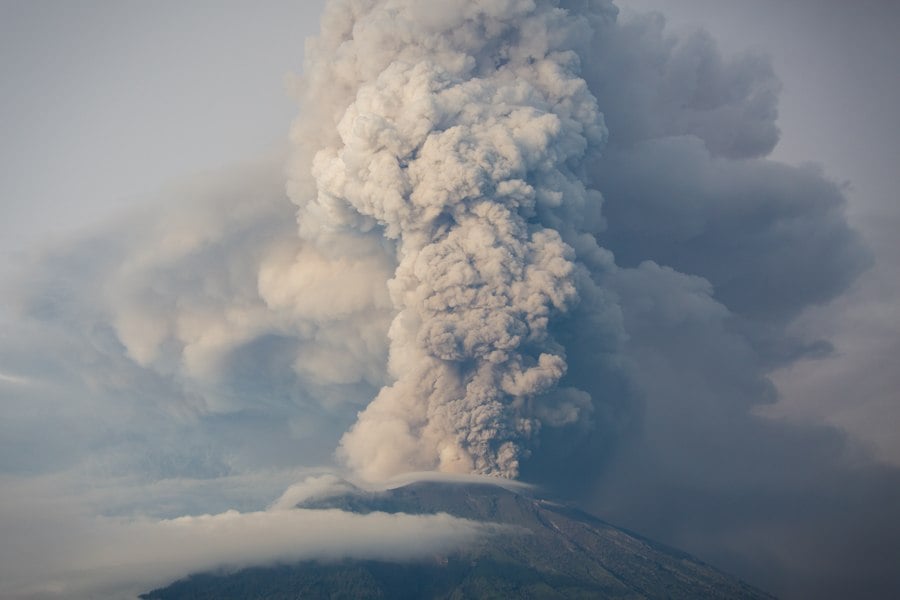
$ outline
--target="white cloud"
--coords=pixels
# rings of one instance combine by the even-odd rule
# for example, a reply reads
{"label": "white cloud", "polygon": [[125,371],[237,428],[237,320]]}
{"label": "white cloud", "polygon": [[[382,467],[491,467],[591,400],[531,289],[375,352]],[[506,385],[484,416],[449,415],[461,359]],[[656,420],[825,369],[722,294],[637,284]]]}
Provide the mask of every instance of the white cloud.
{"label": "white cloud", "polygon": [[[333,510],[292,509],[285,499],[297,493],[293,486],[271,510],[243,512],[232,510],[219,513],[163,519],[144,517],[91,517],[64,499],[6,498],[0,505],[0,529],[4,543],[0,550],[0,596],[11,599],[32,600],[47,598],[125,598],[198,572],[310,560],[350,558],[407,561],[449,552],[491,531],[490,527],[444,514],[420,515],[373,513],[362,515]],[[299,484],[307,489],[322,487],[322,477]],[[325,478],[332,493],[336,479]]]}

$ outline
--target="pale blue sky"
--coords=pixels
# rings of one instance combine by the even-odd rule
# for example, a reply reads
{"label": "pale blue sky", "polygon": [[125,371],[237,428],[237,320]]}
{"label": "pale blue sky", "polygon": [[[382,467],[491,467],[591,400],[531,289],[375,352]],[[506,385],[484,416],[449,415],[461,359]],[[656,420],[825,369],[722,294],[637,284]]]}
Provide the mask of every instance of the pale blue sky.
{"label": "pale blue sky", "polygon": [[282,142],[296,109],[284,88],[284,76],[301,69],[304,38],[316,31],[322,2],[270,1],[263,12],[258,3],[243,1],[152,2],[124,1],[79,2],[8,0],[0,3],[0,78],[5,92],[0,97],[0,215],[0,250],[4,254],[42,240],[47,234],[90,223],[116,209],[151,197],[174,178],[255,156]]}

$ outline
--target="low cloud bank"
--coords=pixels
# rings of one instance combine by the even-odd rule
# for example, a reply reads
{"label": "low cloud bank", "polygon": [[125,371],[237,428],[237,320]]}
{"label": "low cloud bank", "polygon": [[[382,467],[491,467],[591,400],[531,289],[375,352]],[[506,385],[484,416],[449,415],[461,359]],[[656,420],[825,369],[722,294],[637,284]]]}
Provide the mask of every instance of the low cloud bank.
{"label": "low cloud bank", "polygon": [[[335,510],[295,509],[284,497],[269,510],[249,512],[227,511],[220,513],[164,519],[84,516],[62,502],[37,509],[24,501],[0,506],[3,539],[17,539],[15,548],[4,545],[0,551],[0,597],[33,600],[44,598],[126,598],[197,572],[235,569],[313,559],[331,560],[345,558],[408,561],[448,552],[489,532],[491,526],[441,514],[421,515],[374,513],[362,515]],[[337,492],[338,477],[324,476],[307,480],[294,489],[294,498],[304,497],[297,490]]]}

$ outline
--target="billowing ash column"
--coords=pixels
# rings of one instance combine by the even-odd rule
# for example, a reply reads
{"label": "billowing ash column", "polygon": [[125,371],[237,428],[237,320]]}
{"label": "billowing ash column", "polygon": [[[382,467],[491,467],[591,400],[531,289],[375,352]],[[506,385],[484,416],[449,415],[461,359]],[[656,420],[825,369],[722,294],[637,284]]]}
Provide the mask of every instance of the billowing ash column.
{"label": "billowing ash column", "polygon": [[332,2],[323,22],[323,35],[309,46],[304,112],[294,135],[322,141],[314,157],[297,157],[295,169],[312,168],[317,190],[294,186],[292,196],[300,207],[301,234],[328,251],[339,252],[357,237],[395,252],[397,268],[388,285],[396,313],[390,331],[390,371],[394,384],[384,387],[342,439],[339,456],[364,478],[377,479],[414,469],[516,476],[529,439],[551,409],[540,404],[566,372],[565,351],[550,335],[549,324],[578,301],[577,266],[574,248],[564,242],[566,223],[586,211],[596,211],[600,195],[586,189],[580,170],[588,149],[602,146],[606,130],[595,99],[580,76],[580,49],[590,35],[588,17],[560,6],[561,2],[513,0],[375,1]]}

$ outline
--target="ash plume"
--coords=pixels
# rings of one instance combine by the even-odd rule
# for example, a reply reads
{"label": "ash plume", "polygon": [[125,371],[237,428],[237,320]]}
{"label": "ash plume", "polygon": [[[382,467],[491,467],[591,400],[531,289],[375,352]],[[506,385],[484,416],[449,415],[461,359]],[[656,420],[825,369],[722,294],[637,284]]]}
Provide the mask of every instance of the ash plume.
{"label": "ash plume", "polygon": [[[709,33],[673,33],[659,14],[629,14],[602,0],[335,0],[328,3],[320,36],[308,42],[285,185],[283,153],[190,179],[142,210],[54,243],[27,262],[9,294],[15,307],[0,338],[0,392],[6,404],[0,435],[0,485],[30,515],[36,498],[78,498],[91,514],[140,514],[133,532],[148,531],[179,516],[239,510],[249,528],[264,502],[295,480],[293,468],[333,465],[335,446],[353,481],[375,487],[412,470],[456,480],[476,474],[521,479],[661,542],[687,550],[784,597],[891,597],[900,584],[900,469],[876,461],[855,437],[813,421],[792,422],[766,414],[785,391],[773,374],[824,359],[844,360],[810,310],[843,300],[872,262],[864,240],[848,223],[846,188],[815,167],[774,161],[780,84],[768,59],[752,54],[722,55]],[[34,537],[35,526],[11,528],[10,557],[44,556],[21,573],[42,584],[57,547],[62,565],[105,540],[80,536],[82,521],[73,517],[68,546],[53,537],[65,527],[50,518],[33,554],[19,552],[17,545]],[[861,416],[869,414],[851,400],[876,380],[838,368],[832,401]],[[269,545],[247,546],[244,534],[231,537],[239,564],[257,564],[281,555]],[[0,515],[0,526],[20,521],[15,511]],[[283,515],[265,515],[264,521],[283,528]]]}
{"label": "ash plume", "polygon": [[[325,141],[310,161],[317,193],[296,186],[292,198],[298,204],[302,236],[324,252],[356,252],[362,240],[379,243],[396,258],[396,268],[388,284],[395,315],[391,324],[389,370],[395,381],[382,389],[343,438],[339,452],[348,465],[366,478],[382,478],[410,470],[431,470],[516,477],[530,437],[544,420],[571,420],[579,408],[568,400],[554,407],[548,394],[566,372],[565,350],[550,333],[550,322],[577,304],[581,279],[575,222],[596,215],[601,197],[586,186],[583,172],[586,159],[603,144],[607,132],[595,98],[582,77],[580,52],[590,32],[588,17],[557,2],[484,2],[462,0],[434,5],[411,1],[341,1],[329,5],[320,39],[311,47],[304,107],[309,117],[337,130],[318,134]],[[309,165],[303,155],[294,164],[302,173]]]}

